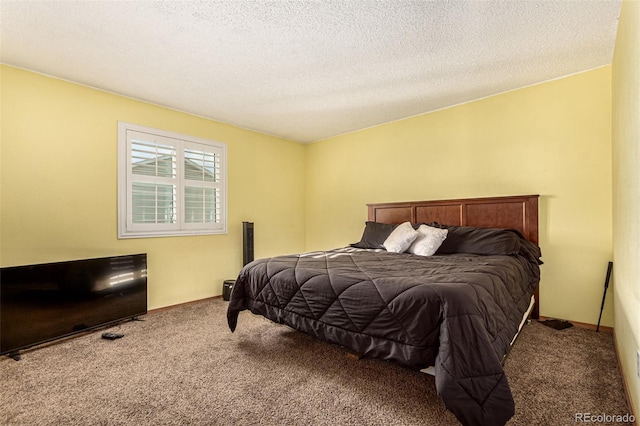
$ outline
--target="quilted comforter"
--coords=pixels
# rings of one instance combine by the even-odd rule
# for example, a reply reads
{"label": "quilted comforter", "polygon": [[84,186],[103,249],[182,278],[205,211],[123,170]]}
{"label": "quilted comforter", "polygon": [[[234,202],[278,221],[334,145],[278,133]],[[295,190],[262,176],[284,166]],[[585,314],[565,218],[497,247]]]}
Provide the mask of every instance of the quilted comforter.
{"label": "quilted comforter", "polygon": [[390,360],[411,368],[420,369],[434,365],[437,391],[446,406],[464,425],[503,425],[514,413],[514,401],[502,367],[502,362],[526,312],[540,276],[536,249],[524,240],[522,250],[511,255],[448,254],[426,257],[375,250],[365,250],[349,248],[256,260],[244,267],[234,285],[227,313],[230,330],[235,331],[239,312],[247,309],[278,323],[282,323],[326,341],[338,344],[367,357]]}

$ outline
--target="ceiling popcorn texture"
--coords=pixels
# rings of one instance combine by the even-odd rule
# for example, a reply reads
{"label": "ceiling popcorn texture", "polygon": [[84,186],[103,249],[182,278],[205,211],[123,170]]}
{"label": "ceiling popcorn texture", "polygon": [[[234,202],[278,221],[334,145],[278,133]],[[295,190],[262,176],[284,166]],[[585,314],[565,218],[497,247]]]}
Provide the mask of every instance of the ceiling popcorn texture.
{"label": "ceiling popcorn texture", "polygon": [[249,129],[303,143],[315,141],[428,112],[610,64],[612,59],[621,0],[579,1],[506,1],[312,0],[157,1],[0,1],[0,62]]}

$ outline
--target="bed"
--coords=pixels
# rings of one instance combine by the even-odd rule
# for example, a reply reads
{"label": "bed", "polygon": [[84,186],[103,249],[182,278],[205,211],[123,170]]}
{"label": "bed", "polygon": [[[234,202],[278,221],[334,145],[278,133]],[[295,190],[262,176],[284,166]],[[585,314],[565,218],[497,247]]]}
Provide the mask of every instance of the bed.
{"label": "bed", "polygon": [[420,371],[434,365],[436,388],[445,405],[465,425],[504,425],[515,412],[514,402],[502,364],[527,315],[537,318],[541,255],[538,245],[538,195],[372,204],[368,204],[368,219],[360,241],[347,247],[257,260],[245,266],[240,273],[231,294],[227,316],[230,329],[236,330],[239,311],[246,310],[335,344],[366,357],[388,360]]}

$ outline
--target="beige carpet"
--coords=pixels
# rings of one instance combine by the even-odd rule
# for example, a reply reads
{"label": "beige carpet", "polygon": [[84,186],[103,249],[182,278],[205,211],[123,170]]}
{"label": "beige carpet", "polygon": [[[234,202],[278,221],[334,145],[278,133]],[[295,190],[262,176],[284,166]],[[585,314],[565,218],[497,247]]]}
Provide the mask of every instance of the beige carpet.
{"label": "beige carpet", "polygon": [[[343,348],[317,341],[303,334],[245,312],[240,315],[238,329],[233,335],[226,326],[226,303],[219,298],[147,314],[144,322],[128,322],[108,329],[126,334],[121,340],[109,341],[99,338],[102,330],[24,352],[20,362],[4,357],[0,361],[0,424],[7,425],[388,425],[455,425],[458,421],[444,407],[436,394],[433,377],[376,360],[350,360]],[[629,411],[619,373],[611,335],[577,328],[557,331],[537,323],[526,327],[510,354],[505,366],[516,404],[516,414],[509,425],[575,425],[575,413],[622,415]]]}

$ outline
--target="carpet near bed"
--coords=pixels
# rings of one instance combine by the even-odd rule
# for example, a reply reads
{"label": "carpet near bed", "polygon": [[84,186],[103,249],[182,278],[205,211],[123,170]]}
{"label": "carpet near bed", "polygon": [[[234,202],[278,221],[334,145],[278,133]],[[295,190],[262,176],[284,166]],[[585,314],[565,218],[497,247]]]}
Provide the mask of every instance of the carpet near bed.
{"label": "carpet near bed", "polygon": [[[232,424],[397,425],[458,425],[454,416],[446,410],[436,394],[433,377],[378,360],[350,360],[345,350],[245,312],[240,315],[244,326],[232,335],[226,326],[226,301],[210,299],[150,313],[143,318],[146,322],[128,322],[109,329],[126,334],[124,338],[113,341],[100,339],[101,331],[24,352],[20,362],[5,357],[0,362],[0,425],[94,424],[109,425],[201,425]],[[612,335],[574,327],[560,331],[535,323],[525,327],[504,364],[516,403],[516,413],[508,425],[576,425],[576,413],[623,415],[629,412],[613,346]]]}

